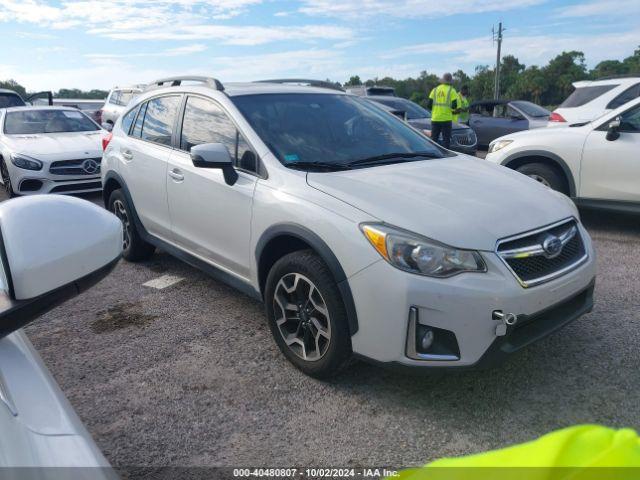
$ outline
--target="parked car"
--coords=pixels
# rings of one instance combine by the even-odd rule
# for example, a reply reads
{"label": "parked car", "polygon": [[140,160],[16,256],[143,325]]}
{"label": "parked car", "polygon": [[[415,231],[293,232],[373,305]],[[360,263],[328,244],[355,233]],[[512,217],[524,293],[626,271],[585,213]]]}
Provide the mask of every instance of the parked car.
{"label": "parked car", "polygon": [[348,87],[345,91],[350,94],[360,96],[387,96],[396,97],[395,89],[393,87],[374,85],[376,86],[363,86]]}
{"label": "parked car", "polygon": [[640,76],[632,77],[615,77],[603,79],[573,82],[575,89],[559,107],[551,113],[549,126],[566,125],[576,123],[589,122],[623,105],[640,96]]}
{"label": "parked car", "polygon": [[48,105],[52,105],[52,92],[48,91],[44,92],[39,92],[29,96],[25,101],[18,93],[12,90],[4,89],[0,89],[0,109],[10,107],[23,106],[34,103],[38,99],[44,96]]}
{"label": "parked car", "polygon": [[[59,106],[73,108],[80,110],[90,117],[99,125],[102,123],[102,108],[105,102],[105,99],[77,99],[57,98],[53,98],[51,103],[55,106]],[[44,102],[34,102],[35,105],[40,105]]]}
{"label": "parked car", "polygon": [[541,129],[509,135],[496,140],[491,144],[487,160],[516,170],[553,189],[575,198],[576,202],[583,205],[640,213],[640,124],[640,99],[636,99],[594,121],[561,129]]}
{"label": "parked car", "polygon": [[470,108],[469,126],[475,131],[479,145],[486,146],[497,138],[510,133],[538,128],[547,126],[551,112],[531,102],[519,100],[485,100],[471,103]]}
{"label": "parked car", "polygon": [[80,110],[62,107],[13,107],[0,110],[0,180],[8,196],[47,193],[79,193],[101,190],[100,171],[102,149],[101,144],[105,131]]}
{"label": "parked car", "polygon": [[[103,197],[106,205],[124,224],[124,257],[131,262],[149,258],[158,247],[265,302],[268,321],[278,347],[295,366],[311,376],[326,377],[335,374],[353,354],[383,364],[422,368],[480,367],[490,365],[591,310],[595,265],[595,250],[571,200],[511,170],[472,157],[445,150],[405,123],[362,98],[329,89],[292,85],[256,83],[227,84],[211,78],[189,77],[165,79],[137,98],[117,122],[107,140],[103,161]],[[199,79],[200,85],[181,84]]]}
{"label": "parked car", "polygon": [[112,126],[125,109],[129,102],[143,91],[144,87],[145,86],[138,85],[130,87],[116,87],[111,90],[101,109],[101,123]]}
{"label": "parked car", "polygon": [[[419,105],[407,99],[398,97],[384,96],[366,96],[367,99],[386,106],[393,109],[398,112],[404,112],[405,118],[410,125],[429,136],[431,136],[431,113]],[[452,150],[470,155],[476,155],[477,143],[476,135],[472,129],[465,125],[454,122],[452,129],[451,142],[450,146]]]}
{"label": "parked car", "polygon": [[[113,215],[88,201],[67,197],[33,196],[5,201],[0,204],[0,230],[2,250],[0,263],[0,470],[23,468],[15,474],[8,473],[8,477],[43,478],[117,478],[114,473],[24,333],[20,328],[93,285],[109,273],[120,257],[122,245],[122,226]],[[90,476],[75,475],[79,470],[43,470],[43,467],[91,467]]]}

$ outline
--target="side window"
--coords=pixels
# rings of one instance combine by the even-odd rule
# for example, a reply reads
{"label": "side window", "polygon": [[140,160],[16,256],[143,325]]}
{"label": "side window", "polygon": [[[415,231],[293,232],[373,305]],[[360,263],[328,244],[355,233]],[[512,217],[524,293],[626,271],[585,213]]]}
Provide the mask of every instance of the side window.
{"label": "side window", "polygon": [[174,124],[180,103],[180,96],[172,95],[174,96],[168,96],[156,98],[148,101],[142,128],[141,139],[162,145],[170,146],[171,144]]}
{"label": "side window", "polygon": [[624,113],[621,117],[621,124],[619,129],[621,132],[640,133],[640,106],[636,106],[636,107]]}
{"label": "side window", "polygon": [[113,91],[111,96],[109,100],[109,103],[116,105],[119,105],[119,100],[121,93],[120,91]]}
{"label": "side window", "polygon": [[120,105],[126,106],[133,97],[133,96],[132,92],[126,92],[122,91],[119,99]]}
{"label": "side window", "polygon": [[137,107],[136,107],[125,114],[122,118],[122,128],[126,134],[130,134],[129,133],[131,129],[131,126],[135,118],[137,112],[139,108]]}
{"label": "side window", "polygon": [[226,146],[236,166],[244,170],[257,171],[257,158],[248,143],[237,129],[234,124],[220,107],[211,101],[197,97],[189,97],[186,102],[180,144],[182,150],[189,151],[193,146],[205,143],[221,143]]}
{"label": "side window", "polygon": [[617,108],[634,99],[640,97],[640,83],[631,87],[620,94],[616,97],[607,105],[607,109],[613,109]]}
{"label": "side window", "polygon": [[134,137],[140,138],[142,129],[142,126],[147,108],[148,102],[146,102],[139,108],[139,113],[136,119],[135,124],[132,131],[130,135]]}

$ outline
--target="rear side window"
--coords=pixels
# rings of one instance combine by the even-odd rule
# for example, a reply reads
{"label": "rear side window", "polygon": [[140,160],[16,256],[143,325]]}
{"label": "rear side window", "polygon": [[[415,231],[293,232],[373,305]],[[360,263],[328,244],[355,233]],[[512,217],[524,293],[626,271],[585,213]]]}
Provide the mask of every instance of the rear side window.
{"label": "rear side window", "polygon": [[136,107],[124,115],[122,119],[122,128],[125,132],[125,133],[129,134],[130,131],[137,112],[139,108],[137,107]]}
{"label": "rear side window", "polygon": [[119,105],[119,100],[121,93],[120,91],[113,91],[110,97],[109,98],[109,102],[110,104]]}
{"label": "rear side window", "polygon": [[623,92],[616,97],[607,105],[607,109],[615,109],[636,98],[640,97],[640,83],[638,83]]}
{"label": "rear side window", "polygon": [[139,113],[135,121],[135,124],[131,133],[131,136],[138,137],[138,139],[141,135],[142,127],[147,107],[148,102],[146,102],[139,108]]}
{"label": "rear side window", "polygon": [[148,101],[145,115],[142,127],[141,138],[148,141],[162,145],[171,145],[173,129],[180,103],[180,96],[167,96],[152,99]]}
{"label": "rear side window", "polygon": [[5,108],[19,106],[24,106],[25,104],[23,100],[19,96],[15,94],[5,93],[0,93],[0,108]]}
{"label": "rear side window", "polygon": [[573,108],[582,106],[595,99],[607,92],[619,86],[619,84],[612,84],[610,85],[590,86],[577,88],[560,106],[560,108]]}
{"label": "rear side window", "polygon": [[244,170],[257,171],[257,158],[247,142],[223,110],[218,105],[211,101],[197,97],[189,97],[186,102],[180,144],[182,150],[189,151],[193,146],[206,143],[221,143],[226,146],[236,166]]}

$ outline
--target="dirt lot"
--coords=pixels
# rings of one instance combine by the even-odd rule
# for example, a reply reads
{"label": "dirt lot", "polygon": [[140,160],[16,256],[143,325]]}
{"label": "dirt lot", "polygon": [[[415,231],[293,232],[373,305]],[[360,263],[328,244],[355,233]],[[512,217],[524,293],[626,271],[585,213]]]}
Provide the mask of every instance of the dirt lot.
{"label": "dirt lot", "polygon": [[[425,378],[405,377],[360,362],[332,383],[323,383],[303,376],[282,358],[270,336],[260,304],[161,252],[144,265],[121,262],[101,284],[32,324],[26,331],[106,457],[116,466],[351,466],[386,465],[405,466],[444,456],[476,452],[534,438],[553,429],[584,422],[640,428],[640,341],[640,219],[583,211],[583,218],[596,243],[599,267],[595,311],[560,332],[528,348],[497,370]],[[144,283],[169,274],[183,279],[164,289],[147,288]]]}

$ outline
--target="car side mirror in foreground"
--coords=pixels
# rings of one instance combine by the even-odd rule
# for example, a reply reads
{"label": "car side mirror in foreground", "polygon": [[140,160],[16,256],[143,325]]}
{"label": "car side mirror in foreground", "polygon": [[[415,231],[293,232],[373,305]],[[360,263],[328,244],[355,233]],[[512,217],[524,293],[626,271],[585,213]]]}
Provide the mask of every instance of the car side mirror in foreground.
{"label": "car side mirror in foreground", "polygon": [[194,166],[200,168],[221,169],[223,173],[225,181],[228,185],[234,185],[238,179],[238,175],[233,165],[232,159],[226,146],[221,143],[207,143],[193,146],[190,151],[191,156]]}
{"label": "car side mirror in foreground", "polygon": [[621,121],[619,117],[609,122],[606,137],[607,141],[613,141],[617,140],[620,136],[619,127],[620,129]]}
{"label": "car side mirror in foreground", "polygon": [[122,224],[114,215],[92,203],[74,197],[37,195],[0,202],[0,338],[24,326],[39,316],[90,287],[107,275],[120,258],[123,241]]}

